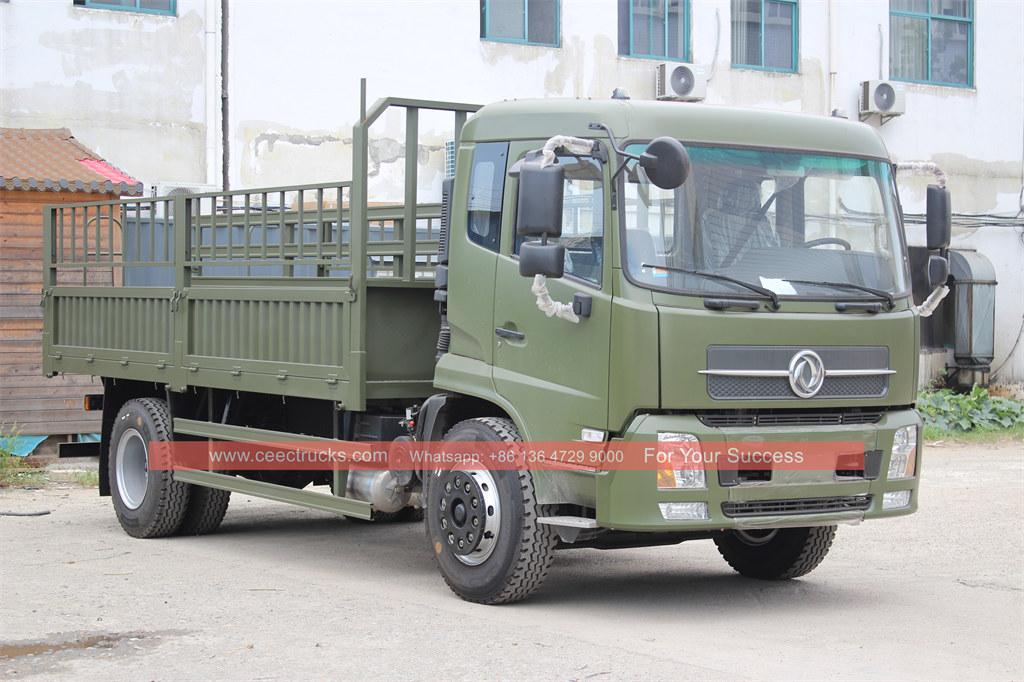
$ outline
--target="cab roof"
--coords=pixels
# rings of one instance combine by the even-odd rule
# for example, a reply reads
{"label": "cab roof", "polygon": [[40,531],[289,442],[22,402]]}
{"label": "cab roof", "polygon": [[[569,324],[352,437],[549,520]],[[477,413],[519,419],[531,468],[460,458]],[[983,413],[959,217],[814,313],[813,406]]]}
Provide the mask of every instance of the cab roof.
{"label": "cab roof", "polygon": [[792,149],[888,159],[888,153],[878,133],[868,125],[841,118],[750,108],[725,107],[696,103],[665,102],[645,100],[535,99],[503,101],[485,106],[468,120],[462,132],[462,141],[481,141],[546,139],[557,134],[591,138],[604,137],[603,133],[588,129],[589,122],[601,122],[610,127],[619,142],[642,141],[666,134],[688,143],[711,143],[732,146],[747,146]]}

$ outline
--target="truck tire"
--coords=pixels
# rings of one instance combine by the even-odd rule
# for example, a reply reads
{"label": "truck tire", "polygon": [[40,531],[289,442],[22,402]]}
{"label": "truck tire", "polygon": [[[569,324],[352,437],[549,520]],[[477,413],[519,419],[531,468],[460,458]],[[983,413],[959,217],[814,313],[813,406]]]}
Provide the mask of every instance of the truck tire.
{"label": "truck tire", "polygon": [[768,580],[787,580],[806,575],[820,564],[828,553],[836,533],[836,525],[829,526],[741,531],[726,531],[715,536],[714,541],[720,553],[734,570],[746,577]]}
{"label": "truck tire", "polygon": [[172,535],[180,528],[188,507],[191,486],[174,480],[170,469],[149,469],[149,443],[155,441],[172,441],[171,422],[167,402],[156,398],[139,398],[127,401],[116,416],[110,438],[108,469],[113,504],[117,518],[125,532],[136,538],[152,538]]}
{"label": "truck tire", "polygon": [[[442,470],[427,473],[425,500],[426,532],[434,558],[445,581],[456,594],[468,601],[485,604],[509,603],[524,599],[542,584],[552,560],[557,537],[551,526],[538,523],[538,511],[532,474],[528,471]],[[515,442],[522,440],[512,421],[502,418],[476,418],[457,423],[445,436],[444,441]]]}
{"label": "truck tire", "polygon": [[213,532],[221,525],[230,501],[230,491],[216,489],[190,484],[189,503],[184,517],[177,533],[184,536],[205,535]]}

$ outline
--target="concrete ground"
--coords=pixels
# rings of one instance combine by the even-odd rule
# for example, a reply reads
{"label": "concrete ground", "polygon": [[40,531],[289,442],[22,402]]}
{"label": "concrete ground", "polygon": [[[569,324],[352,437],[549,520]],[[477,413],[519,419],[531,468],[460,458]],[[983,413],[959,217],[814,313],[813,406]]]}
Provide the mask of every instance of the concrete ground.
{"label": "concrete ground", "polygon": [[925,452],[923,492],[918,515],[840,529],[829,558],[809,577],[786,583],[764,583],[735,576],[708,541],[652,549],[561,551],[544,587],[528,602],[499,608],[464,603],[450,593],[435,570],[419,524],[370,527],[322,513],[236,496],[220,533],[208,537],[139,541],[121,532],[108,501],[92,491],[58,483],[39,490],[0,490],[0,513],[51,510],[45,517],[0,516],[0,678],[159,679],[441,678],[540,679],[1019,679],[1024,676],[1024,444],[929,447]]}

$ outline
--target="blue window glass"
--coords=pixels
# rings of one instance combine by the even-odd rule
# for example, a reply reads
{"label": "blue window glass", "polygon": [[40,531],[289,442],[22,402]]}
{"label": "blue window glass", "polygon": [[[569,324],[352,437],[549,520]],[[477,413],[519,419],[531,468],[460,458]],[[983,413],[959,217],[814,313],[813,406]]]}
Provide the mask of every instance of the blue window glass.
{"label": "blue window glass", "polygon": [[903,81],[969,87],[973,85],[973,0],[890,0],[890,78]]}
{"label": "blue window glass", "polygon": [[176,14],[176,0],[74,0],[74,4],[90,8],[119,10],[153,14],[172,15]]}
{"label": "blue window glass", "polygon": [[690,0],[618,0],[618,19],[619,55],[626,56],[681,61],[691,61],[690,42]]}
{"label": "blue window glass", "polygon": [[495,41],[552,46],[558,46],[560,42],[559,22],[560,18],[560,0],[481,0],[481,38]]}
{"label": "blue window glass", "polygon": [[732,0],[732,65],[736,67],[788,72],[798,71],[799,20],[797,0]]}

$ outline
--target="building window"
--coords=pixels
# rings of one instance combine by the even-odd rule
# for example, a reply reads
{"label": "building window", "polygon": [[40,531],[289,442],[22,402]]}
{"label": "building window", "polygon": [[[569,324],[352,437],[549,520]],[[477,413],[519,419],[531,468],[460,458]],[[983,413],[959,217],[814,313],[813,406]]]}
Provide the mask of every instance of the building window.
{"label": "building window", "polygon": [[557,47],[560,43],[560,0],[481,0],[481,38],[494,41],[553,46]]}
{"label": "building window", "polygon": [[732,66],[795,73],[798,69],[798,0],[732,0]]}
{"label": "building window", "polygon": [[508,148],[508,142],[477,143],[474,151],[470,172],[467,208],[467,232],[470,240],[496,253],[499,248],[503,198]]}
{"label": "building window", "polygon": [[973,0],[890,0],[890,77],[902,81],[969,87],[973,86]]}
{"label": "building window", "polygon": [[176,0],[74,0],[75,5],[91,8],[129,11],[143,13],[167,15],[174,15],[176,11]]}
{"label": "building window", "polygon": [[689,0],[618,0],[619,55],[681,61],[690,61],[690,21]]}

